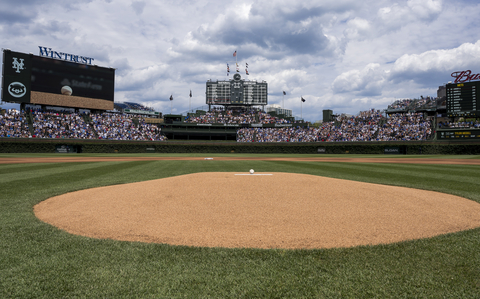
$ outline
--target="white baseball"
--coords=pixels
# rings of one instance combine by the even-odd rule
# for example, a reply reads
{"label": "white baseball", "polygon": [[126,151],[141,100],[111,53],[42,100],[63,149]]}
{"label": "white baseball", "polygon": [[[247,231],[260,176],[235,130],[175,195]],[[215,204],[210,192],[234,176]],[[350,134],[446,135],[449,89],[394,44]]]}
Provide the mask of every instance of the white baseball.
{"label": "white baseball", "polygon": [[63,86],[61,89],[61,93],[64,95],[72,95],[72,88],[68,86]]}
{"label": "white baseball", "polygon": [[254,172],[253,168],[252,170],[251,168],[249,172],[251,173],[249,174],[251,174],[255,173]]}

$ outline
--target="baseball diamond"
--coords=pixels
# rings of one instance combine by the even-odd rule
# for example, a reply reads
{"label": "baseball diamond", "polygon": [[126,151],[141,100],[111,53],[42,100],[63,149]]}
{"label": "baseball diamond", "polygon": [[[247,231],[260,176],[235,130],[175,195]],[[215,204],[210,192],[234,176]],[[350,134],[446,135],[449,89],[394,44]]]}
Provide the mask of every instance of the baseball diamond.
{"label": "baseball diamond", "polygon": [[237,177],[234,173],[221,172],[217,173],[198,173],[136,183],[95,188],[56,196],[38,204],[34,209],[38,218],[71,233],[95,238],[162,243],[178,245],[237,248],[327,248],[382,244],[429,237],[480,227],[480,204],[460,197],[431,191],[342,180],[309,175],[288,173],[272,173],[268,176],[245,175]]}
{"label": "baseball diamond", "polygon": [[0,296],[5,298],[130,297],[246,298],[255,297],[300,298],[345,297],[351,298],[390,297],[478,298],[479,192],[479,159],[476,155],[450,156],[413,155],[400,157],[380,155],[333,155],[151,154],[119,154],[0,154],[0,185],[3,197],[0,212],[1,255]]}

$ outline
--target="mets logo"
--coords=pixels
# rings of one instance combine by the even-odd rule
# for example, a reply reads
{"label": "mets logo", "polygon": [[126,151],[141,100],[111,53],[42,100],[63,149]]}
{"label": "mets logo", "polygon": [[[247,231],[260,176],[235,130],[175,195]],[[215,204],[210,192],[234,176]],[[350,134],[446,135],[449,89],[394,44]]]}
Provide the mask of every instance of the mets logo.
{"label": "mets logo", "polygon": [[12,68],[15,69],[16,69],[16,73],[20,73],[20,70],[24,70],[24,59],[20,58],[20,61],[17,60],[17,57],[13,57]]}
{"label": "mets logo", "polygon": [[26,94],[27,90],[26,86],[19,82],[12,82],[8,87],[8,91],[11,96],[18,98],[22,97]]}

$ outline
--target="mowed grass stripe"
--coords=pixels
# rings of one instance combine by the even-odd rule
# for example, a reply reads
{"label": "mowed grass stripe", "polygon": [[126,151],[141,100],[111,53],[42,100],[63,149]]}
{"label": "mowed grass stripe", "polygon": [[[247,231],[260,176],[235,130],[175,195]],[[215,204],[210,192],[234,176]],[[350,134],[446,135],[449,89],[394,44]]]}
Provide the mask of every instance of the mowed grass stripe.
{"label": "mowed grass stripe", "polygon": [[[154,163],[150,161],[140,162],[110,162],[88,163],[64,163],[62,168],[49,168],[43,171],[35,172],[35,176],[28,178],[21,178],[0,184],[6,199],[11,198],[14,204],[28,204],[36,203],[49,197],[78,190],[100,186],[119,184],[134,181],[143,180],[141,174],[146,165]],[[15,197],[22,199],[21,201],[15,201]],[[5,204],[11,201],[5,200]]]}
{"label": "mowed grass stripe", "polygon": [[[360,163],[305,162],[279,161],[269,161],[269,168],[272,172],[279,167],[286,172],[302,173],[351,180],[373,183],[390,185],[421,189],[448,193],[464,197],[480,202],[480,181],[476,178],[480,177],[478,167],[472,166],[465,167],[460,165],[438,165],[434,167],[430,165],[392,164]],[[461,175],[455,175],[455,173],[461,173]]]}
{"label": "mowed grass stripe", "polygon": [[[28,203],[8,206],[0,218],[0,297],[60,298],[79,297],[160,297],[271,298],[310,298],[333,297],[339,298],[386,297],[475,298],[480,292],[480,257],[479,252],[480,229],[421,240],[385,245],[323,250],[276,250],[197,248],[92,239],[68,234],[36,219],[31,210],[34,203],[58,193],[85,188],[179,175],[187,173],[216,171],[247,172],[251,167],[259,172],[268,171],[295,172],[349,179],[374,180],[380,177],[389,185],[398,182],[394,175],[381,173],[377,166],[347,165],[343,163],[300,163],[228,161],[158,161],[150,162],[98,163],[98,168],[87,169],[76,175],[79,165],[64,164],[68,175],[53,173],[43,183],[44,192],[37,196],[33,190],[17,190],[17,186],[4,185],[11,201]],[[446,180],[430,180],[424,183],[428,189],[438,189]],[[420,178],[432,170],[419,168],[410,170],[410,176]],[[446,173],[455,168],[446,166],[442,168]],[[420,183],[413,180],[407,182],[413,185]],[[43,188],[40,183],[34,188]],[[23,195],[27,191],[30,199]]]}
{"label": "mowed grass stripe", "polygon": [[465,197],[480,202],[480,194],[478,191],[480,188],[480,182],[478,179],[480,175],[479,167],[467,165],[455,165],[441,166],[401,164],[371,164],[342,165],[338,167],[352,168],[358,174],[356,178],[351,179],[361,181],[399,186],[443,192]]}
{"label": "mowed grass stripe", "polygon": [[65,163],[56,163],[34,164],[14,164],[15,166],[4,167],[4,165],[0,165],[0,183],[7,183],[19,180],[23,180],[28,179],[34,180],[39,177],[46,175],[80,172],[85,171],[89,169],[102,167],[97,163],[87,162],[85,163],[71,163],[74,165],[68,165],[71,167],[65,167]]}
{"label": "mowed grass stripe", "polygon": [[480,186],[480,182],[478,179],[480,176],[480,167],[471,165],[448,165],[448,171],[445,170],[445,166],[439,165],[400,164],[387,164],[365,163],[346,163],[346,165],[337,166],[354,170],[353,169],[363,172],[387,175],[395,177],[396,175],[401,182],[403,177],[415,177],[419,182],[432,179],[461,183],[472,184]]}

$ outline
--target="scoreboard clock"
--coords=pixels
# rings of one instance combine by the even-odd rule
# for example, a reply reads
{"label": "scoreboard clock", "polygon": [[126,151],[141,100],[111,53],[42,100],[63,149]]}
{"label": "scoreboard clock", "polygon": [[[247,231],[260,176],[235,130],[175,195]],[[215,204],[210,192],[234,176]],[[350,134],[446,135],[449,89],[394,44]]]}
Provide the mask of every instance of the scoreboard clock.
{"label": "scoreboard clock", "polygon": [[479,112],[480,105],[478,105],[478,98],[480,87],[480,81],[475,81],[473,82],[458,83],[452,84],[447,84],[446,87],[447,98],[446,102],[447,116],[450,117],[480,117],[480,110]]}

